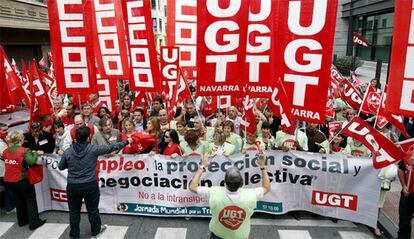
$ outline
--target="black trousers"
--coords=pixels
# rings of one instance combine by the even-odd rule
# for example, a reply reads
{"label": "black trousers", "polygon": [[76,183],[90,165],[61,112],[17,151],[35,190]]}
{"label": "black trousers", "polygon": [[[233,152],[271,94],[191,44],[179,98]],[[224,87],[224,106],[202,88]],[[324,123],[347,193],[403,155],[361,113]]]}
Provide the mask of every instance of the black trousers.
{"label": "black trousers", "polygon": [[410,194],[408,197],[404,196],[402,192],[401,191],[401,195],[399,203],[399,223],[398,238],[411,238],[411,224],[412,218],[414,211],[414,194]]}
{"label": "black trousers", "polygon": [[91,183],[73,184],[67,184],[67,194],[69,210],[70,222],[70,238],[79,238],[80,234],[80,213],[83,199],[85,202],[88,214],[88,217],[91,227],[92,236],[96,236],[100,232],[101,226],[101,218],[100,220],[98,205],[99,207],[100,193],[99,188],[97,182],[89,182]]}
{"label": "black trousers", "polygon": [[41,222],[38,214],[38,210],[36,198],[36,194],[34,186],[29,183],[27,178],[16,183],[5,182],[5,186],[14,194],[14,198],[16,207],[17,220],[19,226],[23,226],[29,223],[30,229],[35,229]]}

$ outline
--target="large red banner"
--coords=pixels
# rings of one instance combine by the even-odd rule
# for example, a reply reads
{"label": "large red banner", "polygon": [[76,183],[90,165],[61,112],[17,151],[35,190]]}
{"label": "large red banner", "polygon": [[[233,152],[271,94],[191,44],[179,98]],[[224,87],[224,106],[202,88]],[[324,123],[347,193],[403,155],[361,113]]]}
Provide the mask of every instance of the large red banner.
{"label": "large red banner", "polygon": [[101,78],[98,74],[97,79],[99,99],[106,104],[108,108],[111,112],[116,110],[116,106],[115,102],[118,98],[117,85],[117,81],[106,79]]}
{"label": "large red banner", "polygon": [[200,0],[197,3],[197,12],[198,16],[203,16],[202,21],[199,19],[197,27],[197,71],[199,76],[197,79],[197,85],[198,95],[233,95],[243,93],[243,84],[242,80],[245,72],[243,67],[246,61],[246,43],[249,6],[250,0],[230,0],[226,1]]}
{"label": "large red banner", "polygon": [[112,79],[128,79],[128,63],[127,50],[123,20],[121,1],[117,0],[108,0],[104,1],[96,0],[82,0],[85,7],[85,15],[89,17],[84,18],[85,25],[89,30],[85,40],[92,42],[91,43],[94,47],[95,56],[98,67],[98,72],[103,78]]}
{"label": "large red banner", "polygon": [[191,80],[195,80],[197,76],[196,58],[197,30],[197,0],[168,0],[167,9],[167,46],[178,46],[180,51],[179,60],[179,64],[183,72],[185,78]]}
{"label": "large red banner", "polygon": [[390,78],[388,88],[389,88],[386,106],[385,109],[391,113],[410,117],[414,117],[414,37],[414,0],[395,0],[395,8],[394,25],[392,51],[391,55],[389,77]]}
{"label": "large red banner", "polygon": [[373,166],[378,169],[378,168],[382,168],[397,162],[403,158],[404,154],[396,145],[385,136],[376,130],[366,122],[362,119],[358,117],[354,117],[342,130],[342,134],[349,136],[359,141],[372,151],[374,156],[373,159]]}
{"label": "large red banner", "polygon": [[277,6],[278,0],[265,0],[259,1],[250,1],[249,17],[247,38],[245,72],[245,77],[244,81],[246,89],[246,93],[253,97],[270,97],[275,86],[275,75],[277,66],[274,62],[274,57],[278,54],[278,50],[274,46],[277,33],[275,26],[277,23]]}
{"label": "large red banner", "polygon": [[49,0],[48,5],[49,21],[54,64],[56,75],[56,82],[59,94],[76,93],[80,91],[96,91],[96,84],[95,61],[93,49],[89,41],[86,41],[86,30],[84,26],[84,16],[82,0],[63,1],[61,0]]}
{"label": "large red banner", "polygon": [[123,0],[122,2],[124,15],[124,20],[127,33],[130,61],[130,78],[129,76],[131,90],[144,90],[158,93],[161,88],[160,74],[158,65],[157,54],[155,46],[152,24],[151,9],[151,2],[147,0]]}
{"label": "large red banner", "polygon": [[280,76],[282,80],[292,104],[292,111],[297,119],[321,123],[325,120],[326,97],[330,83],[331,63],[337,11],[337,0],[303,1],[297,1],[279,0],[278,23],[278,36],[275,40],[280,51],[277,55],[277,65],[280,69]]}
{"label": "large red banner", "polygon": [[176,85],[179,72],[179,48],[177,47],[161,47],[161,54],[160,61],[161,73],[162,91],[167,94],[169,94],[169,99],[171,99],[174,86]]}

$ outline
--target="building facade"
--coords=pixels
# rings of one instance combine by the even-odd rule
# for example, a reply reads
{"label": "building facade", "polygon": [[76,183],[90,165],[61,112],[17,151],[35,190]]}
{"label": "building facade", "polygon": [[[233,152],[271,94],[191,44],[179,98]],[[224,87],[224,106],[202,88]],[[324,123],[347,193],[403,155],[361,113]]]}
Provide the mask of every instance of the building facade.
{"label": "building facade", "polygon": [[4,46],[6,53],[10,58],[14,58],[20,66],[20,58],[27,62],[33,59],[40,60],[44,56],[46,57],[48,52],[50,51],[50,41],[48,16],[46,0],[0,0],[0,45]]}
{"label": "building facade", "polygon": [[151,0],[152,16],[152,20],[154,33],[154,37],[156,48],[159,50],[161,46],[167,45],[166,44],[166,5],[168,0]]}
{"label": "building facade", "polygon": [[335,35],[334,54],[341,56],[353,54],[353,32],[357,32],[370,43],[370,47],[357,46],[355,49],[355,55],[367,61],[376,61],[378,58],[384,62],[389,62],[389,59],[391,50],[393,26],[394,22],[394,0],[339,0],[336,31]]}

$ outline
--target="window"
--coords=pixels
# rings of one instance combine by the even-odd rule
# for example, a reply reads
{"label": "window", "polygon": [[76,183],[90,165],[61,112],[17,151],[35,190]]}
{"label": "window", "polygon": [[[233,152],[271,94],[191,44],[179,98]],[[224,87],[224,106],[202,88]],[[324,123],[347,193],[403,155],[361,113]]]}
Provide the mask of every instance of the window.
{"label": "window", "polygon": [[159,19],[159,29],[162,34],[163,30],[163,28],[162,25],[163,27],[162,20],[162,19]]}
{"label": "window", "polygon": [[151,3],[152,9],[156,9],[156,0],[151,0]]}
{"label": "window", "polygon": [[156,18],[152,18],[152,21],[154,32],[157,32],[157,23]]}

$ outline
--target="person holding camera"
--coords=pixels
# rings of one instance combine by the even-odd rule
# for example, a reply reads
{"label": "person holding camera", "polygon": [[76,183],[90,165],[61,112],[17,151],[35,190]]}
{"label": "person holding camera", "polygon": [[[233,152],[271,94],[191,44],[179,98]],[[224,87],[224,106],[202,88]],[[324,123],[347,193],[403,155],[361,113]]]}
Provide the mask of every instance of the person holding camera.
{"label": "person holding camera", "polygon": [[233,166],[227,169],[224,177],[225,187],[215,186],[210,188],[206,187],[200,187],[199,185],[202,174],[207,171],[210,162],[208,156],[202,156],[201,164],[194,176],[189,187],[190,191],[199,195],[208,200],[212,215],[209,227],[211,232],[210,239],[245,239],[249,237],[251,227],[250,223],[250,219],[256,207],[257,201],[261,199],[266,194],[271,190],[270,182],[266,167],[265,161],[266,157],[261,153],[258,162],[262,176],[262,187],[249,189],[243,188],[243,178],[238,168]]}

